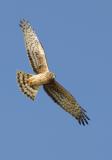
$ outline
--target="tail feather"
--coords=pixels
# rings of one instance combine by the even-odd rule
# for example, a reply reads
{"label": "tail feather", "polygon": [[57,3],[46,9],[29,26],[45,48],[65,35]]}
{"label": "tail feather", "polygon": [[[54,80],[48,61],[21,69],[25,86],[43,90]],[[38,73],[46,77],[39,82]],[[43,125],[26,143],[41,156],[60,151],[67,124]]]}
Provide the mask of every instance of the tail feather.
{"label": "tail feather", "polygon": [[28,74],[21,71],[18,71],[16,74],[17,79],[19,86],[21,90],[25,95],[33,100],[34,100],[39,89],[39,86],[33,85],[35,86],[31,86],[27,83],[29,78],[33,75],[29,74]]}

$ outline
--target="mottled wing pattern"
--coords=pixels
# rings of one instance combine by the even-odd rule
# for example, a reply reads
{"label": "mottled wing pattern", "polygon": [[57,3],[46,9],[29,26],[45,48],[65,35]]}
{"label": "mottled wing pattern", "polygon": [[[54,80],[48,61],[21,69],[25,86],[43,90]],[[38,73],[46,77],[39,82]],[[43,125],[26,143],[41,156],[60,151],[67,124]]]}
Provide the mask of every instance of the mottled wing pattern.
{"label": "mottled wing pattern", "polygon": [[45,55],[44,50],[39,40],[36,35],[35,31],[33,30],[31,26],[26,20],[22,20],[21,22],[20,20],[20,26],[23,32],[24,36],[25,44],[28,56],[32,67],[35,73],[41,73],[45,71],[48,71],[48,66],[47,64]]}
{"label": "mottled wing pattern", "polygon": [[47,93],[54,101],[55,102],[61,106],[64,110],[68,112],[74,117],[78,120],[79,124],[84,124],[82,125],[88,124],[89,117],[86,115],[86,111],[82,108],[79,105],[73,96],[62,86],[55,80],[54,80],[49,84],[44,85],[44,88]]}

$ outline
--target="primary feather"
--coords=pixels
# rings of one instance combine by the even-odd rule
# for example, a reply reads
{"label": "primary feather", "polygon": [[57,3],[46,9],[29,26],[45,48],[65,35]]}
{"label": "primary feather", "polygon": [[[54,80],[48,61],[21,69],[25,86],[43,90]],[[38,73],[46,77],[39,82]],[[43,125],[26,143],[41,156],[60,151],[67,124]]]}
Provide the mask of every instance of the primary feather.
{"label": "primary feather", "polygon": [[44,85],[44,88],[46,92],[54,101],[55,102],[59,105],[66,111],[69,113],[78,120],[79,124],[84,124],[82,125],[88,124],[89,117],[86,115],[86,111],[81,107],[80,106],[77,102],[75,98],[61,85],[55,80],[54,79],[51,83],[47,84]]}

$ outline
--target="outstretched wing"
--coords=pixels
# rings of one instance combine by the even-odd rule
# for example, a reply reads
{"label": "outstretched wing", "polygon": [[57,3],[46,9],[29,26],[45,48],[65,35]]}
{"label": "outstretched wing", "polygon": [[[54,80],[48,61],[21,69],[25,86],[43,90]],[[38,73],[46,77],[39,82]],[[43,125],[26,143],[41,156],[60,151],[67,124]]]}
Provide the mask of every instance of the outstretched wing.
{"label": "outstretched wing", "polygon": [[45,71],[48,71],[48,67],[45,56],[44,50],[39,40],[36,35],[35,31],[33,30],[31,26],[26,20],[22,20],[21,22],[20,20],[20,26],[23,32],[24,36],[25,44],[28,56],[32,67],[34,71],[34,72],[39,73],[41,73]]}
{"label": "outstretched wing", "polygon": [[54,101],[55,102],[61,106],[64,110],[68,112],[78,120],[79,124],[84,124],[82,125],[88,124],[89,117],[86,115],[86,111],[82,108],[79,105],[73,96],[62,86],[55,80],[54,79],[51,83],[47,84],[44,85],[44,88],[47,93]]}

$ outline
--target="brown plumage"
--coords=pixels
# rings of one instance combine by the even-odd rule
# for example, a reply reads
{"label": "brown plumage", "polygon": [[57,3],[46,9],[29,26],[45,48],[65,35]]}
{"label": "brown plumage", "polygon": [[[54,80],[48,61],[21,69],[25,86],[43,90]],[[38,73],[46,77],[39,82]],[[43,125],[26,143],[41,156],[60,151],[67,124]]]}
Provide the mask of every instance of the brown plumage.
{"label": "brown plumage", "polygon": [[32,77],[32,75],[30,74],[25,73],[21,71],[19,71],[15,74],[17,75],[17,80],[20,88],[22,92],[33,100],[34,100],[35,97],[38,91],[39,87],[38,85],[34,85],[32,86],[28,84],[28,79]]}
{"label": "brown plumage", "polygon": [[83,125],[88,124],[89,117],[86,115],[86,111],[82,108],[80,106],[77,102],[75,98],[61,85],[54,79],[53,79],[51,83],[47,84],[44,85],[44,89],[46,92],[54,101],[55,102],[62,107],[65,111],[69,113],[78,120],[79,124],[81,124],[82,122]]}
{"label": "brown plumage", "polygon": [[89,117],[87,115],[85,110],[79,105],[74,97],[61,85],[55,80],[55,76],[54,73],[50,72],[48,68],[47,61],[46,59],[44,50],[40,42],[31,26],[26,20],[22,20],[21,22],[20,20],[20,26],[23,32],[24,36],[25,44],[28,56],[32,67],[34,72],[36,73],[36,75],[28,74],[21,71],[17,72],[17,80],[21,89],[21,91],[33,100],[34,100],[38,91],[39,87],[39,86],[43,85],[45,92],[60,106],[78,120],[79,124],[84,124],[82,125],[88,124]]}

